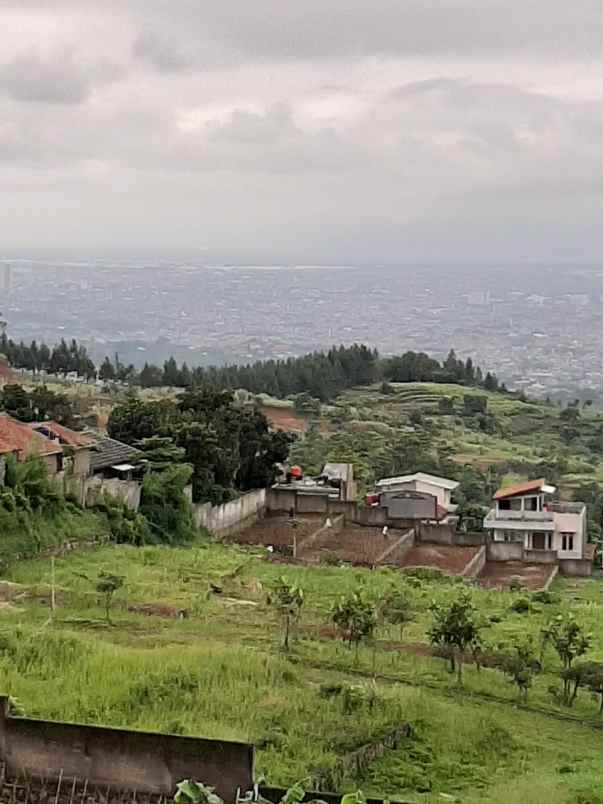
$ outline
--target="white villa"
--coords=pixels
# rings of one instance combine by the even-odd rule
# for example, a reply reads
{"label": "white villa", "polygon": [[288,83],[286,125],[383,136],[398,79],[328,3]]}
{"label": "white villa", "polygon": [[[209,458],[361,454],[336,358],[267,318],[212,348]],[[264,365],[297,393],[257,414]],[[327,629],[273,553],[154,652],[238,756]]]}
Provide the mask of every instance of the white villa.
{"label": "white villa", "polygon": [[580,502],[559,502],[552,499],[556,491],[555,487],[547,484],[543,478],[499,489],[494,496],[495,507],[490,510],[484,521],[484,527],[491,532],[494,542],[522,542],[525,550],[554,551],[559,559],[581,559],[585,557],[586,533],[586,505]]}
{"label": "white villa", "polygon": [[457,506],[452,503],[451,496],[452,492],[459,486],[458,482],[444,478],[421,472],[417,472],[409,475],[386,478],[378,481],[376,485],[378,491],[383,492],[407,490],[431,495],[436,497],[438,506],[451,513],[456,512]]}

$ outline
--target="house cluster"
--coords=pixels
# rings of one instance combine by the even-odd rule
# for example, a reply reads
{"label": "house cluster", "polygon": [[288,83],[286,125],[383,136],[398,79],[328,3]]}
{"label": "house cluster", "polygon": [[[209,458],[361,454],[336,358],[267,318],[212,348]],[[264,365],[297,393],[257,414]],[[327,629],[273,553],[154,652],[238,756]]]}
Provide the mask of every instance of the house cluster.
{"label": "house cluster", "polygon": [[[513,544],[522,549],[522,557],[526,560],[536,560],[555,557],[561,560],[592,560],[595,546],[587,544],[587,524],[586,505],[581,502],[564,502],[556,498],[556,489],[543,478],[501,488],[494,495],[493,506],[484,519],[484,529],[493,543]],[[366,503],[371,506],[386,509],[389,519],[411,521],[457,527],[456,507],[452,502],[452,492],[459,486],[457,482],[421,472],[409,475],[382,479],[377,483],[375,492],[367,496]]]}
{"label": "house cluster", "polygon": [[138,475],[142,454],[140,450],[110,438],[98,438],[72,430],[52,421],[27,424],[19,421],[6,414],[0,414],[0,461],[3,470],[6,456],[13,455],[20,462],[32,456],[36,456],[43,460],[51,476],[84,480],[88,478],[113,479],[128,481],[135,479]]}

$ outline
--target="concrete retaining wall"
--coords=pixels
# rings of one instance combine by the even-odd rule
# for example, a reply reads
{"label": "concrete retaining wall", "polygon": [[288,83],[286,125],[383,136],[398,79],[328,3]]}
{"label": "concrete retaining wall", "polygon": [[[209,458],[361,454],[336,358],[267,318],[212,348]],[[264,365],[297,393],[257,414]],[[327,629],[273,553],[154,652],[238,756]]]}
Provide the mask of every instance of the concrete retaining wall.
{"label": "concrete retaining wall", "polygon": [[524,561],[528,563],[537,564],[556,564],[558,560],[557,552],[552,550],[524,550]]}
{"label": "concrete retaining wall", "polygon": [[7,773],[56,780],[59,776],[86,778],[91,784],[149,793],[172,794],[178,782],[188,778],[197,779],[215,787],[218,794],[227,802],[235,801],[237,788],[251,789],[253,782],[254,748],[246,744],[149,733],[13,717],[8,714],[8,698],[0,697],[0,760],[5,763]]}
{"label": "concrete retaining wall", "polygon": [[196,526],[205,528],[218,538],[239,532],[254,523],[265,513],[266,505],[266,489],[258,489],[245,494],[234,500],[219,506],[213,506],[209,503],[193,505],[193,513]]}
{"label": "concrete retaining wall", "polygon": [[375,562],[376,565],[390,564],[397,565],[403,558],[406,553],[414,546],[415,540],[415,534],[414,530],[410,529],[395,542],[382,552],[377,558]]}
{"label": "concrete retaining wall", "polygon": [[476,546],[485,545],[487,540],[485,532],[465,532],[459,531],[455,533],[455,544],[461,546]]}
{"label": "concrete retaining wall", "polygon": [[296,558],[302,558],[305,551],[312,547],[322,534],[327,532],[332,533],[339,533],[343,529],[344,523],[344,515],[340,515],[332,518],[330,526],[327,525],[326,522],[321,525],[304,539],[297,544],[297,553]]}
{"label": "concrete retaining wall", "polygon": [[593,571],[593,563],[588,559],[559,559],[559,567],[562,574],[568,576],[587,577],[592,575]]}
{"label": "concrete retaining wall", "polygon": [[456,532],[454,526],[450,525],[432,525],[425,523],[421,523],[419,527],[419,541],[428,543],[444,545],[451,545],[456,543]]}
{"label": "concrete retaining wall", "polygon": [[474,579],[481,573],[486,563],[487,557],[486,552],[486,546],[482,544],[482,546],[474,557],[465,568],[460,576],[468,579]]}
{"label": "concrete retaining wall", "polygon": [[550,587],[557,576],[559,572],[559,567],[556,565],[551,567],[551,571],[548,579],[542,588],[543,591],[547,591]]}
{"label": "concrete retaining wall", "polygon": [[499,542],[489,541],[486,546],[487,550],[487,560],[494,562],[517,561],[523,561],[524,549],[522,542]]}

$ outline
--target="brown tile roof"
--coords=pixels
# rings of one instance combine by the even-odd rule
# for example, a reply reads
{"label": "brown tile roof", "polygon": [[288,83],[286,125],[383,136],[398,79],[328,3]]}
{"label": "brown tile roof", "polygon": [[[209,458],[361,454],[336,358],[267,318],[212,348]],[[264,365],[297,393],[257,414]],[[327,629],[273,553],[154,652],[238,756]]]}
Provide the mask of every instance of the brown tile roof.
{"label": "brown tile roof", "polygon": [[0,414],[0,454],[15,453],[20,460],[32,455],[46,455],[62,453],[62,447],[55,441],[51,441],[33,430],[29,425],[20,422],[6,414]]}
{"label": "brown tile roof", "polygon": [[110,438],[99,439],[91,453],[90,464],[92,471],[99,471],[121,463],[130,462],[137,463],[144,454],[141,450]]}
{"label": "brown tile roof", "polygon": [[57,423],[52,421],[46,422],[38,422],[30,425],[33,429],[48,437],[47,433],[58,439],[60,443],[69,446],[76,448],[91,447],[96,442],[91,438],[81,433],[72,430]]}
{"label": "brown tile roof", "polygon": [[528,481],[522,483],[511,485],[498,490],[494,495],[494,499],[497,500],[532,492],[538,492],[546,483],[545,478]]}

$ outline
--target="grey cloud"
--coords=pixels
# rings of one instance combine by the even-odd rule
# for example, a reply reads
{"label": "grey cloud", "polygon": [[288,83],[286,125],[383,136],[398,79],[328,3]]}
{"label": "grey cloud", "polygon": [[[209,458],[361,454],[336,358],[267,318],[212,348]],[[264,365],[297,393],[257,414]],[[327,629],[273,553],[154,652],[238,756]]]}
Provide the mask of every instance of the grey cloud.
{"label": "grey cloud", "polygon": [[132,0],[140,11],[153,9],[155,16],[155,46],[146,54],[158,68],[172,69],[172,61],[188,68],[203,65],[205,42],[216,43],[233,58],[293,60],[370,56],[376,54],[432,56],[436,54],[477,55],[491,57],[495,54],[541,54],[591,56],[599,52],[603,33],[603,5],[597,0],[578,0],[570,4],[563,0],[534,0],[528,3],[511,4],[505,0],[381,0],[375,5],[362,0],[307,0],[303,3],[257,0],[248,3],[237,0],[222,0],[218,3],[201,4],[194,0],[180,0],[175,15],[173,3],[165,0]]}
{"label": "grey cloud", "polygon": [[148,28],[141,32],[135,41],[133,49],[134,55],[138,58],[149,63],[159,71],[172,72],[192,68],[195,64],[195,53],[183,46],[182,42],[176,37],[167,36]]}
{"label": "grey cloud", "polygon": [[90,85],[86,76],[76,68],[72,54],[68,52],[57,53],[51,58],[42,57],[37,51],[33,50],[17,56],[7,63],[0,67],[0,90],[17,101],[68,104],[78,104],[85,100],[90,90]]}
{"label": "grey cloud", "polygon": [[[380,261],[439,250],[453,259],[491,247],[510,252],[528,245],[545,255],[565,237],[574,242],[603,204],[603,114],[597,77],[603,58],[582,69],[579,61],[602,35],[603,3],[532,0],[511,10],[503,0],[382,0],[375,7],[364,0],[307,0],[304,4],[272,0],[201,2],[197,0],[53,0],[52,14],[43,0],[0,0],[0,180],[17,205],[2,211],[0,238],[12,246],[53,243],[72,236],[82,248],[108,243],[162,249],[194,246],[200,231],[214,253],[250,260],[259,255],[330,262],[358,257]],[[24,36],[16,39],[2,27],[6,8]],[[603,235],[590,235],[592,247],[603,252]],[[52,209],[52,222],[42,211]]]}
{"label": "grey cloud", "polygon": [[18,54],[0,66],[0,92],[19,102],[76,105],[86,101],[95,85],[116,80],[124,75],[123,68],[110,62],[91,64],[84,63],[76,57],[74,50],[70,48],[62,48],[43,56],[38,49],[32,48]]}

